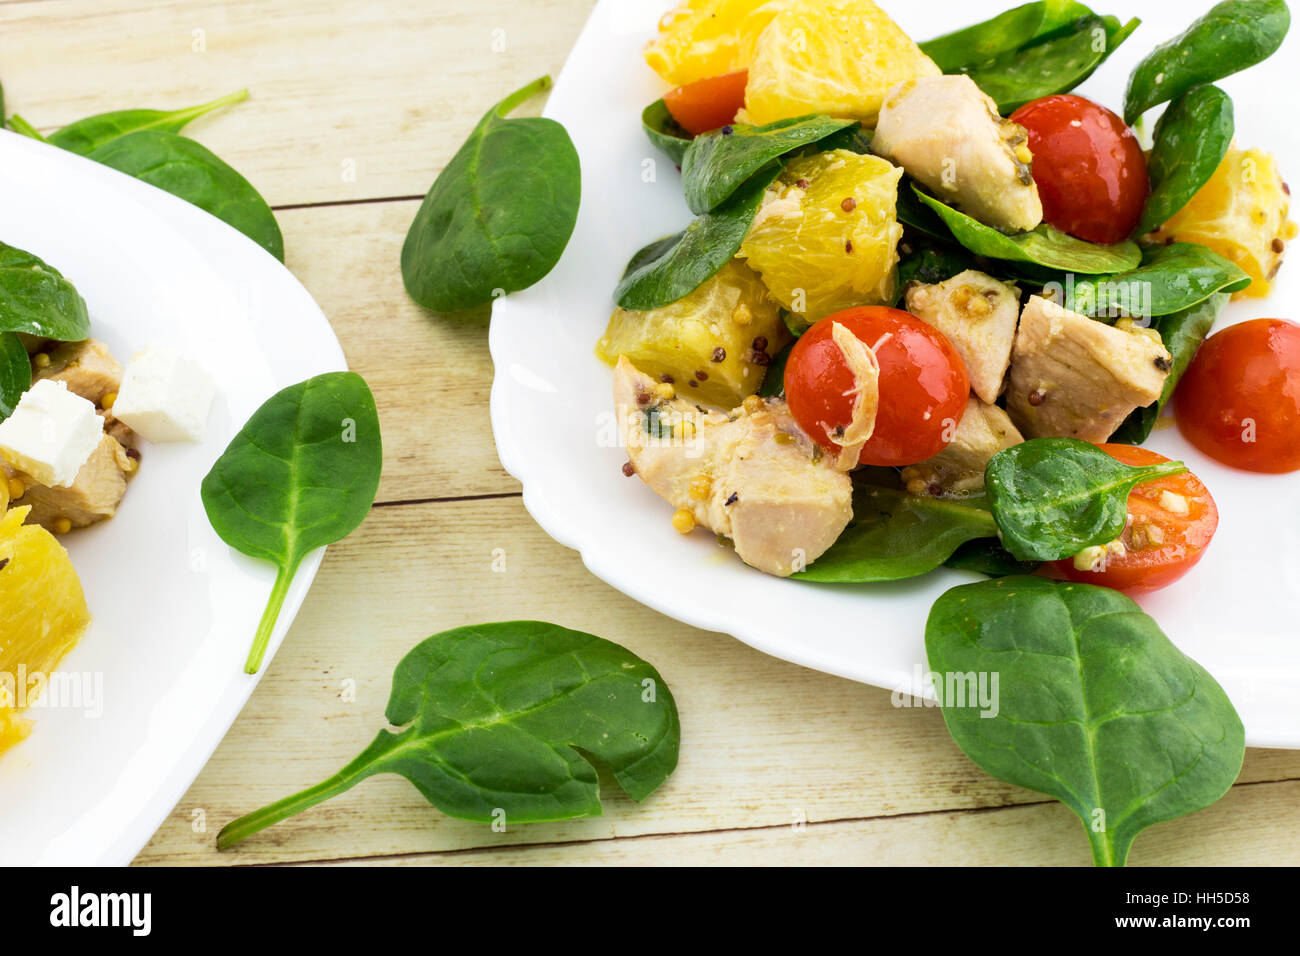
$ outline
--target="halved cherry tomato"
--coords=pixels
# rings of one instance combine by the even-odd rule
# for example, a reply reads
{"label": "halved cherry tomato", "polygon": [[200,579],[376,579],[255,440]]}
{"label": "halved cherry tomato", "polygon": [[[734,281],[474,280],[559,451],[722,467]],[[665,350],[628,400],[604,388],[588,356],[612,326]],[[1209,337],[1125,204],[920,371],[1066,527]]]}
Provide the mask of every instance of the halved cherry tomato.
{"label": "halved cherry tomato", "polygon": [[681,86],[664,95],[664,103],[672,117],[693,136],[731,124],[738,111],[743,107],[748,74],[745,70],[729,74],[705,79]]}
{"label": "halved cherry tomato", "polygon": [[851,424],[856,380],[838,345],[832,340],[832,323],[840,324],[873,350],[879,365],[879,402],[873,434],[860,452],[861,464],[899,466],[920,462],[938,453],[948,444],[965,408],[970,389],[964,362],[941,332],[906,311],[872,305],[844,310],[823,318],[806,331],[792,349],[785,368],[784,387],[790,410],[802,430],[834,455],[839,451],[826,432]]}
{"label": "halved cherry tomato", "polygon": [[1256,472],[1276,473],[1300,470],[1300,324],[1278,319],[1259,319],[1232,326],[1214,334],[1204,342],[1179,384],[1174,399],[1177,424],[1185,437],[1200,450],[1227,465]]}
{"label": "halved cherry tomato", "polygon": [[[1080,570],[1071,558],[1053,562],[1054,569],[1068,579],[1129,591],[1146,591],[1163,587],[1180,578],[1200,560],[1218,525],[1217,506],[1205,485],[1189,471],[1137,485],[1129,494],[1128,509],[1131,518],[1120,539],[1124,546],[1123,553],[1108,552],[1098,570]],[[1167,462],[1166,457],[1145,448],[1121,444],[1100,444],[1100,448],[1116,459],[1129,465],[1142,466]]]}
{"label": "halved cherry tomato", "polygon": [[1117,114],[1083,97],[1065,94],[1040,98],[1017,109],[1009,119],[1028,130],[1028,146],[1033,154],[1032,173],[1042,200],[1045,221],[1068,234],[1093,242],[1109,244],[1127,239],[1138,224],[1149,193],[1149,180],[1145,158],[1136,136]]}

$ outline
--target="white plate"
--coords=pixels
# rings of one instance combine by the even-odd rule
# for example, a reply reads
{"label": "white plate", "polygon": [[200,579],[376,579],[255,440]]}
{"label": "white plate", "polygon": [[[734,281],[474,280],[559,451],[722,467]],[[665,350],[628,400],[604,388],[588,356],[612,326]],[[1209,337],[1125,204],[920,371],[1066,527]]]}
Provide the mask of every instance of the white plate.
{"label": "white plate", "polygon": [[[592,353],[612,309],[611,292],[629,258],[641,246],[690,222],[674,166],[647,143],[640,126],[640,110],[666,90],[639,52],[669,3],[659,0],[602,0],[582,33],[551,96],[545,114],[566,124],[582,160],[583,200],[574,237],[556,270],[537,286],[496,303],[489,336],[496,372],[490,407],[502,464],[523,483],[525,506],[551,537],[579,551],[591,572],[645,605],[696,627],[727,633],[773,656],[882,687],[921,691],[917,677],[925,668],[923,629],[930,605],[945,589],[978,576],[944,570],[909,582],[855,586],[812,585],[771,578],[746,567],[701,531],[684,538],[670,528],[668,506],[638,481],[621,476],[624,453],[609,441],[613,423],[609,371]],[[1140,601],[1175,642],[1221,681],[1243,718],[1251,746],[1300,747],[1300,476],[1255,476],[1216,465],[1168,429],[1156,433],[1149,447],[1186,460],[1213,491],[1222,513],[1215,543],[1188,578]],[[1298,42],[1294,36],[1268,62],[1220,83],[1236,100],[1238,141],[1274,152],[1283,171],[1300,178],[1300,135],[1277,91],[1291,87]],[[1183,31],[1201,7],[1129,0],[1099,6],[1143,17],[1144,23],[1079,91],[1118,110],[1128,73],[1153,47]],[[910,3],[886,0],[884,5],[910,35],[923,39],[984,19],[1012,5],[1010,0]],[[1285,265],[1271,298],[1234,303],[1220,320],[1221,326],[1261,315],[1300,319],[1300,260]]]}
{"label": "white plate", "polygon": [[[65,697],[67,706],[29,710],[36,725],[27,739],[0,758],[0,864],[126,864],[139,851],[187,789],[246,701],[258,680],[241,668],[274,579],[274,569],[232,551],[213,533],[200,503],[199,482],[245,420],[273,391],[321,372],[346,368],[341,349],[318,305],[284,267],[250,240],[191,205],[115,171],[9,132],[0,136],[0,240],[38,254],[72,280],[88,304],[92,330],[122,362],[150,343],[173,346],[191,354],[215,377],[217,397],[202,444],[144,445],[142,466],[114,519],[65,539],[95,618],[86,636],[58,667],[64,675],[83,674],[91,695]],[[322,552],[305,559],[286,601],[262,668],[264,673],[315,575]],[[103,684],[98,706],[90,698],[97,681]]]}

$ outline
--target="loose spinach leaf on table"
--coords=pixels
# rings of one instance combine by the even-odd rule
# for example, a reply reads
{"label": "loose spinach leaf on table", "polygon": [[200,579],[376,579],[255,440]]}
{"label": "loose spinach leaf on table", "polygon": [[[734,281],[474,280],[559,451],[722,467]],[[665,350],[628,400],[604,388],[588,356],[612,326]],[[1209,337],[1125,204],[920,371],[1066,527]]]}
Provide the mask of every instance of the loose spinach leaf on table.
{"label": "loose spinach leaf on table", "polygon": [[28,138],[34,139],[40,142],[48,143],[50,141],[44,136],[29,122],[17,113],[8,118],[6,122],[10,129]]}
{"label": "loose spinach leaf on table", "polygon": [[854,517],[834,544],[807,569],[792,576],[798,580],[831,583],[857,583],[905,579],[930,572],[947,561],[961,544],[975,539],[996,536],[998,529],[983,497],[945,498],[912,495],[894,489],[859,483],[854,490],[853,503]]}
{"label": "loose spinach leaf on table", "polygon": [[673,119],[664,102],[661,98],[646,107],[642,114],[643,129],[651,143],[662,151],[679,167],[683,164],[685,153],[692,140],[692,135]]}
{"label": "loose spinach leaf on table", "polygon": [[1185,464],[1175,461],[1139,467],[1124,465],[1091,443],[1071,438],[1036,438],[1000,451],[988,463],[985,481],[992,514],[1005,548],[1019,560],[1049,561],[1074,556],[1088,547],[1105,544],[1116,539],[1125,527],[1129,492],[1139,483],[1187,471]]}
{"label": "loose spinach leaf on table", "polygon": [[155,129],[178,133],[191,121],[217,109],[246,100],[249,92],[245,89],[204,104],[180,110],[131,109],[102,113],[79,120],[61,128],[46,138],[49,143],[86,157],[107,143],[128,133],[143,129]]}
{"label": "loose spinach leaf on table", "polygon": [[1148,160],[1151,192],[1134,235],[1140,236],[1158,228],[1181,210],[1210,178],[1219,165],[1230,146],[1235,128],[1233,102],[1227,94],[1212,84],[1192,88],[1173,101],[1157,122],[1154,134],[1154,145]]}
{"label": "loose spinach leaf on table", "polygon": [[395,672],[385,717],[400,731],[382,730],[361,755],[324,782],[236,820],[222,829],[216,843],[223,850],[255,833],[351,788],[360,781],[378,773],[396,773],[408,779],[432,805],[450,816],[481,823],[532,823],[601,815],[598,774],[591,757],[608,767],[621,787],[636,801],[644,800],[672,774],[678,759],[680,727],[676,706],[667,684],[652,666],[623,647],[595,636],[536,621],[514,621],[457,628],[425,639],[402,660]]}
{"label": "loose spinach leaf on table", "polygon": [[777,162],[752,176],[726,201],[716,209],[699,217],[682,232],[654,242],[638,251],[632,258],[615,290],[614,299],[621,308],[646,311],[668,305],[691,293],[716,273],[736,253],[749,230],[767,188],[775,179],[783,167]]}
{"label": "loose spinach leaf on table", "polygon": [[694,214],[701,215],[714,209],[731,196],[751,176],[791,151],[819,142],[835,132],[857,125],[853,120],[833,119],[827,116],[810,115],[759,126],[736,124],[699,135],[688,145],[681,165],[683,194],[688,207]]}
{"label": "loose spinach leaf on table", "polygon": [[187,201],[237,229],[280,260],[284,259],[283,238],[270,206],[244,177],[201,144],[184,136],[161,129],[141,129],[110,140],[89,154],[90,159],[130,175]]}
{"label": "loose spinach leaf on table", "polygon": [[40,337],[64,341],[79,341],[89,335],[89,320],[86,304],[73,285],[59,271],[31,253],[0,242],[0,332],[20,332]]}
{"label": "loose spinach leaf on table", "polygon": [[1152,325],[1160,334],[1165,347],[1172,354],[1172,363],[1157,403],[1133,411],[1111,437],[1110,441],[1140,445],[1149,437],[1157,419],[1172,397],[1176,387],[1210,331],[1219,314],[1229,301],[1230,295],[1225,291],[1216,293],[1188,310],[1157,318]]}
{"label": "loose spinach leaf on table", "polygon": [[1067,26],[1078,19],[1093,14],[1089,8],[1072,0],[1039,0],[1010,9],[990,19],[919,44],[920,49],[946,74],[959,73],[987,62],[1002,54],[1018,50],[1039,36]]}
{"label": "loose spinach leaf on table", "polygon": [[1161,103],[1173,100],[1195,86],[1213,82],[1263,61],[1279,48],[1289,28],[1290,14],[1285,0],[1229,0],[1218,4],[1177,37],[1159,46],[1141,61],[1130,76],[1125,98],[1124,120],[1131,125],[1147,110]]}
{"label": "loose spinach leaf on table", "polygon": [[250,675],[258,670],[281,607],[300,562],[309,552],[344,538],[368,515],[378,487],[382,462],[382,443],[373,396],[362,377],[353,372],[330,372],[290,386],[273,395],[251,417],[203,479],[200,496],[211,525],[224,542],[244,554],[275,563],[278,572],[272,593],[255,635],[245,668]]}
{"label": "loose spinach leaf on table", "polygon": [[1067,288],[1066,307],[1085,315],[1100,316],[1134,315],[1161,316],[1186,311],[1220,292],[1235,292],[1246,288],[1252,279],[1240,267],[1198,243],[1175,243],[1170,245],[1151,247],[1143,251],[1143,262],[1138,268],[1124,273],[1099,277],[1086,276],[1077,279]]}
{"label": "loose spinach leaf on table", "polygon": [[401,252],[401,271],[406,290],[417,303],[441,313],[464,310],[490,302],[496,294],[526,289],[545,277],[558,262],[572,234],[577,218],[581,188],[580,160],[568,133],[557,121],[541,117],[507,118],[507,114],[551,85],[550,77],[542,77],[503,100],[489,111],[433,183],[409,229]]}
{"label": "loose spinach leaf on table", "polygon": [[926,650],[930,672],[941,675],[996,675],[995,711],[953,686],[950,694],[939,688],[944,720],[958,747],[980,767],[998,779],[1055,797],[1072,810],[1085,826],[1096,865],[1125,865],[1135,835],[1148,826],[1202,809],[1218,800],[1236,780],[1244,757],[1244,728],[1228,697],[1209,673],[1179,651],[1132,599],[1103,587],[1020,576],[957,586],[937,599],[926,622]]}
{"label": "loose spinach leaf on table", "polygon": [[0,422],[9,417],[13,412],[22,396],[31,386],[31,363],[25,347],[18,333],[7,331],[0,333]]}
{"label": "loose spinach leaf on table", "polygon": [[1040,565],[1037,561],[1019,561],[1005,549],[997,538],[991,537],[971,540],[959,546],[955,552],[944,562],[944,566],[952,569],[974,571],[991,577],[1030,574]]}
{"label": "loose spinach leaf on table", "polygon": [[1000,232],[926,194],[914,185],[913,189],[918,197],[941,218],[960,244],[972,252],[990,258],[1025,262],[1064,272],[1091,274],[1108,274],[1136,269],[1141,260],[1141,250],[1135,243],[1128,241],[1112,245],[1098,245],[1068,235],[1045,223],[1030,231],[1009,235]]}

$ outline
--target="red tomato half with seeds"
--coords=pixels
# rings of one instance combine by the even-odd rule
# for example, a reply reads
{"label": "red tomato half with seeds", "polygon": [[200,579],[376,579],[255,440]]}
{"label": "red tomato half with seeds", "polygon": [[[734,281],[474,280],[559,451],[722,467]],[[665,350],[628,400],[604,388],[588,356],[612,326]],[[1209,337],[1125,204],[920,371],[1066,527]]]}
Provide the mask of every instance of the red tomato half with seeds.
{"label": "red tomato half with seeds", "polygon": [[679,87],[664,95],[664,103],[674,120],[694,136],[731,124],[739,110],[743,107],[748,75],[746,70],[705,79]]}
{"label": "red tomato half with seeds", "polygon": [[[1128,510],[1131,518],[1120,539],[1124,546],[1123,553],[1106,553],[1104,561],[1094,570],[1079,569],[1071,558],[1053,562],[1054,569],[1067,579],[1128,591],[1146,591],[1161,588],[1181,578],[1200,560],[1218,526],[1217,506],[1205,485],[1189,471],[1139,484],[1129,493]],[[1100,444],[1100,448],[1119,461],[1132,466],[1143,466],[1167,462],[1168,458],[1145,448],[1121,444]]]}
{"label": "red tomato half with seeds", "polygon": [[1017,109],[1009,119],[1028,130],[1028,145],[1033,155],[1032,172],[1042,200],[1045,221],[1068,234],[1095,243],[1112,244],[1128,238],[1137,226],[1150,190],[1146,160],[1136,136],[1117,114],[1083,97],[1066,94],[1040,98]]}
{"label": "red tomato half with seeds", "polygon": [[821,319],[805,332],[792,348],[785,368],[784,387],[789,409],[802,430],[834,456],[840,451],[827,434],[852,422],[856,379],[839,347],[832,338],[832,325],[837,322],[873,350],[879,366],[879,403],[873,432],[860,453],[859,462],[866,465],[899,466],[917,463],[935,455],[947,445],[964,412],[970,389],[965,364],[941,332],[906,311],[885,307],[872,306],[847,309]]}
{"label": "red tomato half with seeds", "polygon": [[1256,472],[1277,473],[1300,470],[1300,324],[1277,319],[1257,319],[1226,328],[1206,339],[1176,389],[1174,400],[1178,430],[1199,450],[1230,466]]}

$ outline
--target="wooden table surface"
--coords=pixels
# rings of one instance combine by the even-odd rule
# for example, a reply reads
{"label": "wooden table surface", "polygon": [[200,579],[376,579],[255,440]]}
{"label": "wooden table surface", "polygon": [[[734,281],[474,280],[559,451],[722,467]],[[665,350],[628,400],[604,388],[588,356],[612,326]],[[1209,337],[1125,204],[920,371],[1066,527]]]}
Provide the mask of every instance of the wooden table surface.
{"label": "wooden table surface", "polygon": [[[501,467],[490,435],[487,313],[453,322],[420,309],[405,296],[398,269],[399,247],[423,193],[486,108],[541,73],[558,74],[594,0],[528,0],[319,2],[303,0],[121,2],[104,0],[0,0],[0,71],[9,107],[45,129],[109,108],[187,106],[248,86],[250,101],[194,123],[188,131],[241,171],[274,206],[286,239],[287,263],[329,316],[353,368],[366,377],[378,401],[386,451],[377,505],[359,531],[330,549],[306,603],[253,697],[203,771],[136,860],[142,864],[380,863],[385,864],[802,863],[1087,865],[1091,860],[1082,827],[1062,805],[986,776],[957,750],[935,709],[895,709],[888,692],[775,661],[724,635],[693,630],[636,604],[587,573],[578,556],[546,537],[523,509],[518,485]],[[439,815],[400,777],[378,777],[223,854],[214,849],[215,832],[230,819],[334,773],[361,750],[380,726],[394,663],[419,640],[448,627],[511,618],[541,618],[623,642],[661,670],[679,703],[684,734],[678,770],[644,805],[607,791],[603,818],[494,831]],[[1300,861],[1300,752],[1249,750],[1238,785],[1215,807],[1141,834],[1130,859],[1135,864],[1294,864]],[[429,417],[432,399],[459,414]],[[493,571],[494,548],[505,548],[506,568]]]}

